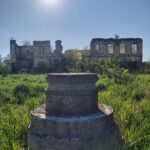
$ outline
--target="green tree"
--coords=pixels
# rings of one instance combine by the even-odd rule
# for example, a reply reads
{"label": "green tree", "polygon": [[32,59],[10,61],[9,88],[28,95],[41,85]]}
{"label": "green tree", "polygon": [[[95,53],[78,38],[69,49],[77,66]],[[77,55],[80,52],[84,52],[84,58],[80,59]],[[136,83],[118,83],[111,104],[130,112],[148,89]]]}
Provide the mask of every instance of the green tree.
{"label": "green tree", "polygon": [[12,67],[11,66],[13,61],[10,57],[8,54],[7,58],[6,56],[2,62],[2,58],[1,57],[0,66],[0,74],[4,75],[2,76],[7,76],[7,74],[11,73]]}
{"label": "green tree", "polygon": [[0,74],[4,75],[2,76],[7,76],[7,74],[11,73],[11,66],[5,63],[0,63]]}
{"label": "green tree", "polygon": [[80,52],[76,49],[72,49],[74,50],[71,50],[65,54],[65,57],[68,61],[69,68],[69,72],[80,72],[81,70],[80,66],[82,58],[82,56],[81,52]]}
{"label": "green tree", "polygon": [[143,62],[143,72],[146,73],[150,73],[150,60],[147,62]]}
{"label": "green tree", "polygon": [[111,79],[113,79],[115,83],[121,84],[125,84],[129,82],[130,80],[131,82],[133,78],[132,77],[129,73],[127,69],[121,68],[120,69],[119,60],[116,58],[107,58],[109,59],[104,59],[96,62],[96,72],[102,75],[104,75]]}

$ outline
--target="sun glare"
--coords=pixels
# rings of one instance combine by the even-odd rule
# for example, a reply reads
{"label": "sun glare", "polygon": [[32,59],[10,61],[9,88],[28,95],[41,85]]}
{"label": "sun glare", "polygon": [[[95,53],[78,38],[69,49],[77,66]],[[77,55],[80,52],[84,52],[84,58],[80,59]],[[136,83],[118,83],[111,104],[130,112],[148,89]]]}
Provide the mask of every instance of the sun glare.
{"label": "sun glare", "polygon": [[41,8],[42,12],[50,13],[53,14],[54,13],[58,15],[63,13],[61,12],[63,12],[65,7],[66,7],[66,0],[37,0],[40,2],[38,3],[37,3],[40,10]]}
{"label": "sun glare", "polygon": [[55,7],[58,5],[59,1],[60,0],[42,0],[44,4],[48,6]]}

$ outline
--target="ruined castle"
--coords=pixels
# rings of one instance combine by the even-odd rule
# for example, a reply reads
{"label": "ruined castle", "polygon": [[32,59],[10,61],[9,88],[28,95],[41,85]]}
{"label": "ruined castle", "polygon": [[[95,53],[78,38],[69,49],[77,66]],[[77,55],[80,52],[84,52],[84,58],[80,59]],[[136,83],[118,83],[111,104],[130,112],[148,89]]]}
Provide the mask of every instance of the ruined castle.
{"label": "ruined castle", "polygon": [[33,41],[33,45],[25,45],[19,46],[16,42],[16,40],[10,40],[10,52],[11,58],[14,58],[15,60],[15,67],[18,71],[22,69],[30,70],[30,71],[37,67],[38,67],[38,65],[42,64],[46,66],[50,66],[56,60],[61,60],[63,56],[62,52],[63,48],[61,43],[63,42],[61,40],[57,40],[55,43],[55,48],[54,52],[52,52],[51,47],[50,41]]}
{"label": "ruined castle", "polygon": [[[96,38],[92,39],[90,46],[90,54],[86,57],[90,59],[88,60],[94,61],[104,59],[110,57],[116,57],[119,59],[120,63],[121,66],[129,69],[130,70],[140,70],[142,65],[143,51],[143,40],[140,38],[122,38],[116,37],[114,38],[110,38],[106,39],[102,38]],[[32,70],[37,67],[41,64],[48,67],[52,65],[55,61],[59,61],[65,56],[62,52],[63,48],[61,40],[57,40],[55,45],[55,49],[52,53],[50,41],[33,41],[33,45],[28,45],[18,46],[16,42],[16,40],[10,40],[10,54],[12,58],[15,58],[15,67],[19,70],[23,68],[27,70]],[[68,58],[68,54],[66,50],[66,52]],[[70,50],[69,53],[70,55]]]}
{"label": "ruined castle", "polygon": [[94,61],[95,60],[102,59],[110,57],[117,57],[119,60],[121,64],[121,66],[127,68],[131,70],[137,70],[141,69],[142,64],[143,52],[143,40],[139,38],[121,38],[117,37],[119,38],[110,38],[106,39],[102,38],[98,38],[92,39],[90,46],[90,59]]}

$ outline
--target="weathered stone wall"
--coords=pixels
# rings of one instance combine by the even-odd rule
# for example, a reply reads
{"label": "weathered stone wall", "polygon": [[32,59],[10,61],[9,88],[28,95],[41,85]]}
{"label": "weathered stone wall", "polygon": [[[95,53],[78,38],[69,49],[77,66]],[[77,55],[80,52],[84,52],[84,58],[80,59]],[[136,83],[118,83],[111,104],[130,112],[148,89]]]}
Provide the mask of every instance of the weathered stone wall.
{"label": "weathered stone wall", "polygon": [[24,59],[32,59],[33,55],[32,54],[33,50],[33,46],[20,46],[19,48],[18,46],[19,53],[18,51],[19,55],[19,58]]}
{"label": "weathered stone wall", "polygon": [[82,115],[94,113],[98,111],[98,106],[97,89],[95,83],[97,80],[97,76],[93,74],[88,74],[85,76],[86,75],[81,73],[79,74],[70,74],[70,75],[63,73],[65,74],[48,74],[47,78],[49,85],[47,91],[47,96],[46,107],[47,113],[48,113],[52,115]]}
{"label": "weathered stone wall", "polygon": [[50,41],[34,41],[33,44],[33,48],[34,46],[33,51],[33,63],[34,67],[37,67],[39,63],[45,63],[45,65],[48,65],[49,63],[48,58],[51,51],[50,45]]}
{"label": "weathered stone wall", "polygon": [[33,46],[18,46],[16,42],[16,40],[11,40],[10,43],[10,53],[11,57],[15,59],[15,69],[18,70],[22,69],[23,68],[29,69],[32,65],[33,63],[32,64],[33,60],[32,62],[33,54],[32,56]]}
{"label": "weathered stone wall", "polygon": [[10,54],[11,56],[16,58],[17,59],[31,59],[32,58],[33,46],[18,46],[16,42],[16,40],[10,40]]}
{"label": "weathered stone wall", "polygon": [[[138,38],[126,38],[114,39],[112,38],[108,39],[99,38],[95,39],[92,39],[91,44],[91,59],[94,60],[106,58],[114,56],[117,56],[120,60],[122,63],[129,62],[136,62],[140,65],[142,63],[143,51],[143,46],[142,48],[143,43],[142,39]],[[113,48],[113,52],[111,55],[108,51],[108,48],[111,44]],[[133,45],[136,45],[137,47],[137,53],[133,53],[133,49],[132,51]],[[124,45],[125,53],[121,53],[121,45]]]}
{"label": "weathered stone wall", "polygon": [[61,41],[59,40],[56,41],[56,53],[52,53],[51,50],[51,48],[50,41],[33,41],[33,45],[25,46],[24,45],[22,46],[17,45],[16,40],[10,40],[10,53],[11,57],[16,59],[16,65],[18,69],[16,70],[23,68],[28,70],[28,68],[35,68],[41,63],[46,65],[44,66],[48,66],[50,61],[51,62],[52,62],[56,60],[61,60],[63,56],[62,51],[63,48],[61,44]]}

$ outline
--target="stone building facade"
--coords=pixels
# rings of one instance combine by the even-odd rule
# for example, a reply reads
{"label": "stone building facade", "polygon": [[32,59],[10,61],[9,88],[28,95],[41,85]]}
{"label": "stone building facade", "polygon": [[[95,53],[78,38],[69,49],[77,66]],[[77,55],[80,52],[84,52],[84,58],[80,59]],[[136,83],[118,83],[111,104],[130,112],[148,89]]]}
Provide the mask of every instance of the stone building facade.
{"label": "stone building facade", "polygon": [[11,58],[14,58],[15,60],[15,69],[18,71],[22,69],[27,69],[25,70],[30,71],[37,67],[38,67],[38,65],[42,63],[43,64],[46,66],[49,66],[53,61],[62,59],[63,55],[62,52],[63,48],[61,44],[62,42],[59,40],[56,41],[56,49],[52,53],[50,41],[33,41],[33,45],[25,45],[19,46],[16,42],[16,40],[10,40],[10,52]]}
{"label": "stone building facade", "polygon": [[119,58],[121,66],[128,68],[132,70],[136,70],[141,68],[143,55],[143,40],[140,38],[110,38],[106,39],[102,38],[94,38],[96,39],[92,39],[90,46],[90,59],[92,60],[96,60],[111,57],[115,57]]}

